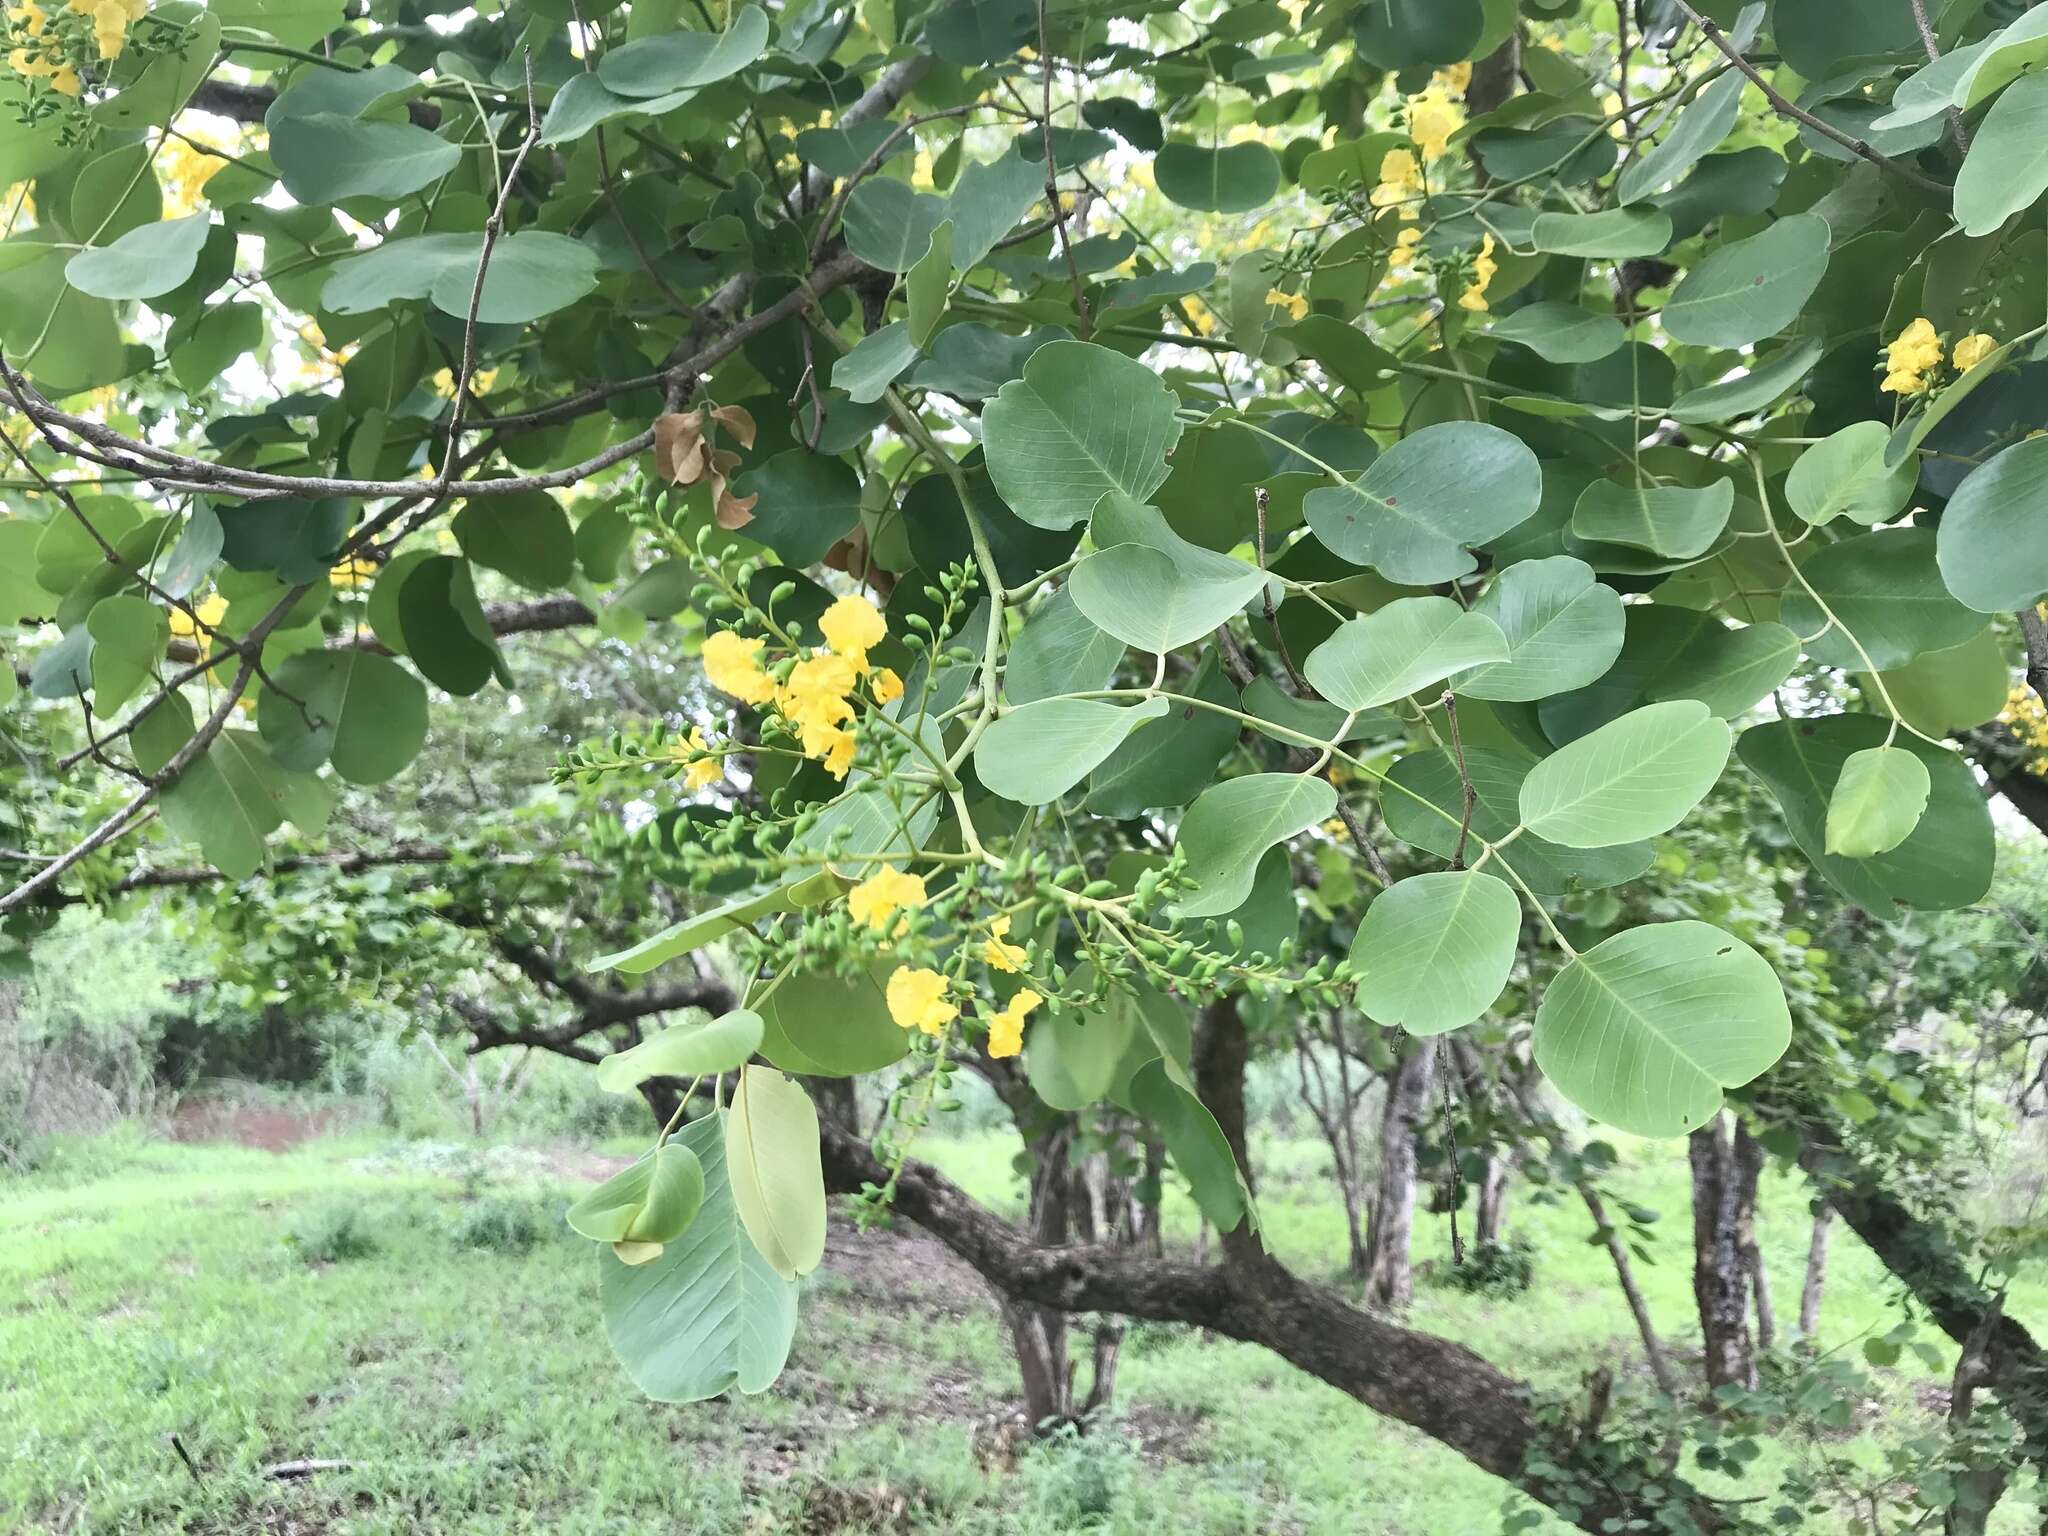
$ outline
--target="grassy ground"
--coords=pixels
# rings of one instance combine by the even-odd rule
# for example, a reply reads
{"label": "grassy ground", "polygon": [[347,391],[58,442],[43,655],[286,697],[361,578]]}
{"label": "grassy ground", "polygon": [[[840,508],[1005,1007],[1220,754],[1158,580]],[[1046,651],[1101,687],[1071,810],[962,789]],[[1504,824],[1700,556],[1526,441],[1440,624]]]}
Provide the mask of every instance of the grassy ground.
{"label": "grassy ground", "polygon": [[[1256,1349],[1141,1326],[1127,1343],[1116,1431],[1008,1458],[988,1428],[1010,1409],[1016,1379],[985,1290],[921,1236],[835,1231],[826,1268],[810,1280],[791,1368],[765,1397],[680,1408],[640,1402],[611,1363],[595,1310],[591,1253],[556,1222],[563,1189],[593,1170],[589,1156],[325,1138],[284,1153],[158,1143],[131,1134],[78,1145],[34,1176],[0,1184],[0,1530],[87,1532],[819,1532],[875,1530],[1047,1536],[1064,1531],[1465,1536],[1499,1529],[1503,1485]],[[1598,1362],[1635,1374],[1634,1340],[1580,1211],[1531,1203],[1519,1190],[1510,1225],[1538,1247],[1536,1288],[1505,1302],[1422,1284],[1411,1321],[1460,1339],[1541,1386],[1570,1387]],[[1304,1272],[1329,1276],[1344,1253],[1343,1227],[1311,1142],[1270,1145],[1258,1168],[1270,1241]],[[1672,1343],[1691,1348],[1683,1160],[1669,1147],[1633,1149],[1625,1182],[1637,1199],[1666,1213],[1644,1286]],[[1821,1342],[1847,1348],[1898,1320],[1895,1289],[1853,1237],[1839,1235]],[[1782,1307],[1793,1311],[1807,1230],[1803,1191],[1773,1175],[1761,1227]],[[951,1173],[1000,1206],[1018,1199],[1007,1140],[991,1132],[926,1147]],[[1919,1415],[1912,1378],[1898,1376],[1858,1420],[1880,1431]],[[310,1456],[354,1463],[294,1485],[262,1476],[267,1465]],[[1445,1232],[1425,1217],[1417,1258],[1440,1265]],[[2048,1312],[2048,1286],[2034,1285],[2013,1306],[2038,1324]],[[1871,1432],[1830,1447],[1875,1457]],[[1770,1465],[1799,1452],[1772,1445]]]}

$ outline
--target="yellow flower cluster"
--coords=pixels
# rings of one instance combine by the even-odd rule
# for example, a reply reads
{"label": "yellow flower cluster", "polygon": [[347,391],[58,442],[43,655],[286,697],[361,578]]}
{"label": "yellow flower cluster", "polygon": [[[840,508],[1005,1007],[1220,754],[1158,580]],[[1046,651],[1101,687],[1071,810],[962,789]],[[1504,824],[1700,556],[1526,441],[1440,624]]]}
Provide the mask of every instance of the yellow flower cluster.
{"label": "yellow flower cluster", "polygon": [[[898,965],[885,987],[885,1000],[892,1019],[903,1029],[916,1029],[938,1037],[960,1014],[953,983],[943,974],[927,967]],[[921,876],[886,868],[855,887],[848,895],[849,916],[874,931],[883,931],[898,910],[922,905],[927,896]],[[1000,1009],[987,1016],[989,1054],[1000,1059],[1020,1053],[1025,1025],[1031,1012],[1043,1002],[1041,994],[1024,986]],[[1016,975],[1022,971],[1029,956],[1024,947],[1006,942],[1012,920],[1006,914],[991,919],[980,956],[992,971]]]}
{"label": "yellow flower cluster", "polygon": [[1308,314],[1309,302],[1305,294],[1289,293],[1277,287],[1271,287],[1265,298],[1267,307],[1285,310],[1292,321],[1300,321]]}
{"label": "yellow flower cluster", "polygon": [[1462,309],[1473,312],[1486,312],[1489,308],[1486,292],[1498,269],[1498,264],[1493,255],[1495,244],[1493,234],[1486,233],[1480,251],[1474,261],[1474,278],[1461,295],[1458,302]]}
{"label": "yellow flower cluster", "polygon": [[854,594],[837,599],[818,621],[828,647],[797,661],[780,684],[763,667],[764,640],[724,630],[707,637],[701,654],[711,686],[749,705],[771,704],[796,733],[804,755],[820,761],[835,778],[844,778],[855,760],[856,737],[849,725],[856,713],[850,699],[861,678],[867,678],[870,697],[880,706],[901,697],[904,685],[890,668],[871,669],[867,654],[888,633],[882,615],[866,598]]}
{"label": "yellow flower cluster", "polygon": [[1408,133],[1426,161],[1440,158],[1447,152],[1449,139],[1464,123],[1463,110],[1451,97],[1447,82],[1439,75],[1424,92],[1408,98],[1406,106]]}
{"label": "yellow flower cluster", "polygon": [[882,871],[855,886],[848,896],[848,912],[854,921],[874,931],[883,931],[897,910],[921,906],[927,897],[922,876],[887,867]]}
{"label": "yellow flower cluster", "polygon": [[373,562],[357,556],[353,556],[331,567],[329,574],[330,585],[338,589],[353,590],[369,584],[377,574],[379,567]]}
{"label": "yellow flower cluster", "polygon": [[1420,163],[1413,151],[1396,147],[1387,151],[1382,158],[1378,174],[1378,180],[1369,198],[1370,205],[1377,209],[1399,206],[1421,191],[1423,183]]}
{"label": "yellow flower cluster", "polygon": [[[70,98],[80,95],[84,84],[75,60],[67,55],[64,39],[52,29],[49,11],[39,0],[22,0],[22,4],[9,8],[6,12],[14,37],[25,40],[9,50],[8,65],[14,73],[28,80],[48,80],[51,89]],[[68,10],[89,19],[93,44],[101,61],[115,60],[124,52],[129,25],[144,14],[148,0],[69,0]]]}
{"label": "yellow flower cluster", "polygon": [[166,216],[173,218],[189,215],[199,207],[206,183],[228,163],[223,157],[207,153],[181,139],[173,139],[158,154],[156,164],[166,195]]}
{"label": "yellow flower cluster", "polygon": [[686,788],[693,792],[701,789],[718,779],[722,772],[722,759],[715,754],[699,728],[693,726],[686,737],[671,747],[670,754],[673,759],[686,765],[684,776]]}
{"label": "yellow flower cluster", "polygon": [[[1943,366],[1944,346],[1930,319],[1919,316],[1885,347],[1886,373],[1880,389],[1903,396],[1923,394],[1932,386],[1932,375]],[[1948,357],[1955,370],[1961,373],[1985,361],[1998,347],[1994,336],[1977,331],[1958,339]]]}
{"label": "yellow flower cluster", "polygon": [[2015,686],[2010,690],[2006,706],[1999,717],[2021,744],[2033,750],[2037,755],[2027,764],[2027,771],[2036,776],[2048,777],[2048,709],[2031,689],[2023,686]]}
{"label": "yellow flower cluster", "polygon": [[934,1037],[959,1015],[959,1007],[948,1000],[949,983],[943,975],[928,968],[898,967],[889,978],[885,993],[887,1006],[893,1020],[904,1029],[916,1028]]}
{"label": "yellow flower cluster", "polygon": [[[183,638],[199,638],[202,652],[207,648],[205,637],[198,635],[201,627],[210,632],[217,629],[225,617],[228,607],[227,600],[217,593],[208,597],[189,612],[185,608],[173,607],[167,615],[170,635]],[[194,624],[194,614],[198,622]]]}

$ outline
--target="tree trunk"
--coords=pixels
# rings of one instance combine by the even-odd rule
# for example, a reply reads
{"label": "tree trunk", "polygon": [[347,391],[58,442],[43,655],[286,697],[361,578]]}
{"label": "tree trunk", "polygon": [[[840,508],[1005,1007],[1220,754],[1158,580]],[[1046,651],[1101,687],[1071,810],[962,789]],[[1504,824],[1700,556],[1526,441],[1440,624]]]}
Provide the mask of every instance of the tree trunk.
{"label": "tree trunk", "polygon": [[1834,1215],[1833,1202],[1823,1198],[1814,1213],[1808,1253],[1800,1299],[1798,1325],[1801,1339],[1810,1345],[1817,1334],[1822,1299],[1829,1242]]}
{"label": "tree trunk", "polygon": [[1765,1155],[1761,1144],[1750,1133],[1740,1119],[1735,1123],[1733,1152],[1737,1178],[1736,1205],[1738,1248],[1753,1292],[1757,1349],[1769,1352],[1776,1344],[1776,1324],[1769,1279],[1756,1232],[1756,1212]]}
{"label": "tree trunk", "polygon": [[[2008,1458],[1978,1449],[1964,1453],[1965,1466],[1954,1478],[1954,1501],[1944,1515],[1944,1536],[1985,1536],[1992,1511],[2004,1494],[2011,1463]],[[1995,1300],[1984,1324],[1965,1340],[1952,1381],[1949,1426],[1952,1438],[1963,1442],[1975,1410],[1976,1391],[1996,1386],[2000,1372],[1992,1357],[1998,1317],[2003,1313],[2003,1294]]]}
{"label": "tree trunk", "polygon": [[1389,1081],[1379,1140],[1379,1165],[1371,1213],[1367,1297],[1389,1310],[1404,1308],[1412,1298],[1411,1240],[1415,1205],[1418,1133],[1427,1116],[1437,1054],[1431,1042],[1423,1042],[1402,1060]]}
{"label": "tree trunk", "polygon": [[1475,1225],[1475,1241],[1481,1243],[1499,1243],[1503,1239],[1505,1207],[1510,1161],[1500,1152],[1488,1154],[1479,1188]]}
{"label": "tree trunk", "polygon": [[805,1076],[801,1080],[802,1085],[813,1099],[820,1113],[829,1117],[857,1135],[860,1131],[859,1110],[855,1079],[848,1077]]}
{"label": "tree trunk", "polygon": [[1658,1337],[1644,1297],[1635,1279],[1627,1249],[1618,1231],[1608,1219],[1601,1196],[1591,1183],[1583,1180],[1577,1185],[1580,1195],[1593,1219],[1616,1273],[1617,1279],[1635,1323],[1648,1365],[1660,1391],[1675,1400],[1679,1392],[1676,1377]]}
{"label": "tree trunk", "polygon": [[1695,1239],[1694,1289],[1701,1326],[1706,1378],[1712,1388],[1729,1384],[1750,1389],[1756,1385],[1754,1352],[1748,1321],[1748,1275],[1740,1248],[1739,1173],[1725,1115],[1719,1115],[1689,1136]]}

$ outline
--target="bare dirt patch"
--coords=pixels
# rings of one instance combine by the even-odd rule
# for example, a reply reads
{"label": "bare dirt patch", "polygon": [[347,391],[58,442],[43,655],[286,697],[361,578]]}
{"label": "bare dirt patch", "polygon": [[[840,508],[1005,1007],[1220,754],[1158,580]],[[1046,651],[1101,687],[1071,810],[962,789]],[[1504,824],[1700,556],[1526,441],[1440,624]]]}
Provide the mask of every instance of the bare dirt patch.
{"label": "bare dirt patch", "polygon": [[207,1097],[182,1099],[164,1127],[170,1140],[181,1143],[229,1143],[280,1154],[335,1129],[335,1115],[331,1110],[295,1111],[272,1106]]}

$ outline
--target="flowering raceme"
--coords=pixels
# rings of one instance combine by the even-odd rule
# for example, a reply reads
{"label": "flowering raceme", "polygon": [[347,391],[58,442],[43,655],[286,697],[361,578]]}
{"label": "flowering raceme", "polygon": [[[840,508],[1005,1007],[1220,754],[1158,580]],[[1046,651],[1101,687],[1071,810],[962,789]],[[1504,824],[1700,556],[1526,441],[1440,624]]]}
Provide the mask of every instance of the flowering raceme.
{"label": "flowering raceme", "polygon": [[1485,312],[1489,308],[1486,292],[1498,269],[1498,264],[1492,254],[1495,246],[1494,237],[1489,233],[1484,236],[1480,251],[1474,261],[1474,278],[1461,295],[1459,301],[1460,308],[1474,312]]}
{"label": "flowering raceme", "polygon": [[1929,375],[1941,365],[1944,349],[1932,322],[1924,316],[1913,320],[1886,348],[1886,373],[1880,388],[1903,396],[1924,393],[1930,386]]}
{"label": "flowering raceme", "polygon": [[747,704],[761,704],[774,696],[775,686],[759,664],[764,642],[760,639],[743,637],[732,631],[721,631],[708,636],[701,652],[706,674],[713,687]]}

